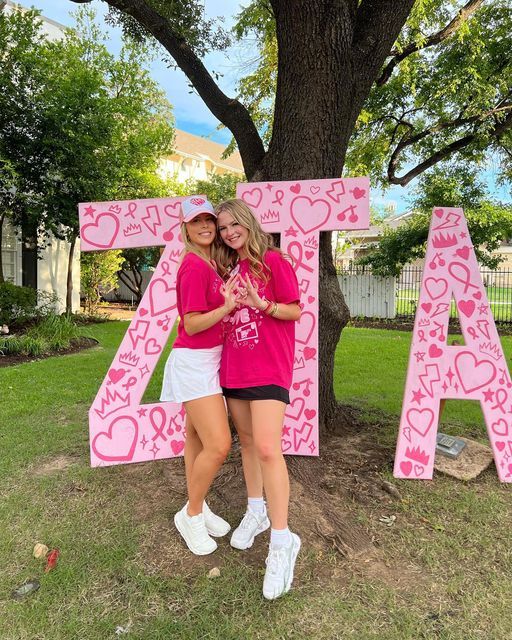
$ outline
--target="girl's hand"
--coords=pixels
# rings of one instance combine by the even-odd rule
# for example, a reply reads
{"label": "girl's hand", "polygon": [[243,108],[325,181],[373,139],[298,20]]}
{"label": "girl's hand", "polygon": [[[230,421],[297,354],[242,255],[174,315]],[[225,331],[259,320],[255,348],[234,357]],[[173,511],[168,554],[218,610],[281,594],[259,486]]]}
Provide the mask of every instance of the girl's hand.
{"label": "girl's hand", "polygon": [[250,279],[248,274],[247,274],[243,283],[246,291],[246,295],[242,298],[239,301],[248,306],[255,309],[263,310],[266,305],[262,298],[259,296],[257,288],[253,284]]}
{"label": "girl's hand", "polygon": [[238,303],[237,297],[235,293],[235,288],[237,284],[238,276],[237,274],[230,277],[226,282],[220,289],[221,294],[224,298],[224,305],[226,313],[227,314],[231,313],[236,307]]}

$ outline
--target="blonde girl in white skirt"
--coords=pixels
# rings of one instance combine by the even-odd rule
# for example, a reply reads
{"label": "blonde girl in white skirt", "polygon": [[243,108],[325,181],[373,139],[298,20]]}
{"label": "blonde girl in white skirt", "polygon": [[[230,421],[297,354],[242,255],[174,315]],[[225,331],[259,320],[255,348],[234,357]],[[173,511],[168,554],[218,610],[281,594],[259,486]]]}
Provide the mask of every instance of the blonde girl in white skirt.
{"label": "blonde girl in white skirt", "polygon": [[234,289],[235,277],[224,283],[217,272],[212,250],[216,237],[216,215],[211,204],[204,197],[194,196],[183,200],[181,207],[181,231],[185,246],[185,254],[178,271],[176,284],[177,304],[180,319],[176,340],[165,368],[161,400],[184,404],[186,412],[186,437],[184,454],[188,497],[188,502],[174,517],[175,524],[190,550],[197,555],[205,555],[214,552],[218,545],[213,538],[227,535],[231,525],[211,511],[204,500],[217,472],[223,463],[231,446],[231,437],[219,377],[223,338],[222,333],[222,319],[234,309],[237,303]]}

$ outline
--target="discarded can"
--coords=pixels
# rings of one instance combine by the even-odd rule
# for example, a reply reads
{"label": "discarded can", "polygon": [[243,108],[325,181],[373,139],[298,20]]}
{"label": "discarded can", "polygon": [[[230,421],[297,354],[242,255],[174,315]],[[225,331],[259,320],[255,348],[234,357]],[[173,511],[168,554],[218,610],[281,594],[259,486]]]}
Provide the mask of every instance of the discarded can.
{"label": "discarded can", "polygon": [[58,549],[54,549],[49,552],[49,553],[47,557],[47,561],[45,569],[45,573],[50,571],[56,566],[59,556],[59,551]]}
{"label": "discarded can", "polygon": [[16,600],[20,600],[36,591],[40,588],[40,582],[34,579],[28,581],[16,589],[12,592],[11,597]]}

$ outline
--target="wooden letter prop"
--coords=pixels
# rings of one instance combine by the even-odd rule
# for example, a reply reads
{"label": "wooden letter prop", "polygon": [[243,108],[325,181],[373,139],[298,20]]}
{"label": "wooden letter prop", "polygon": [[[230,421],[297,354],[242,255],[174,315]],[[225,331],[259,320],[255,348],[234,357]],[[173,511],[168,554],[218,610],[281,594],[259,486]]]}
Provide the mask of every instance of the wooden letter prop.
{"label": "wooden letter prop", "polygon": [[[438,208],[433,210],[420,294],[415,321],[395,459],[394,476],[398,478],[432,479],[441,398],[480,400],[500,480],[504,482],[512,482],[512,420],[508,412],[512,399],[512,384],[482,280],[463,211],[456,208]],[[447,339],[450,308],[453,300],[457,308],[465,346],[447,346]]]}
{"label": "wooden letter prop", "polygon": [[[89,412],[91,466],[103,466],[173,457],[182,454],[185,435],[183,406],[166,402],[141,405],[142,397],[177,317],[175,282],[178,263],[183,246],[179,231],[179,210],[181,198],[80,204],[81,250],[86,251],[166,245],[147,289]],[[318,268],[319,234],[320,230],[367,229],[369,222],[369,184],[366,178],[340,179],[240,184],[236,192],[253,210],[266,231],[285,234],[280,247],[292,258],[299,282],[303,312],[296,331],[296,346],[293,383],[282,436],[282,447],[285,454],[318,455]],[[252,332],[240,332],[250,340]]]}

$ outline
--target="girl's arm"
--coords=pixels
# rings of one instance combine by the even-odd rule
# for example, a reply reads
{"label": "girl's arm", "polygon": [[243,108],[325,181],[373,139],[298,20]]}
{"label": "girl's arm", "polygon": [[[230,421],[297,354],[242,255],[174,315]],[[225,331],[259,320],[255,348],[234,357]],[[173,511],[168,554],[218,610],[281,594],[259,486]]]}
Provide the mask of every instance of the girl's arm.
{"label": "girl's arm", "polygon": [[184,328],[187,335],[191,336],[210,328],[219,322],[236,307],[237,300],[233,290],[238,276],[232,276],[220,290],[224,298],[224,304],[214,310],[207,312],[192,312],[188,313],[183,316]]}
{"label": "girl's arm", "polygon": [[243,302],[247,305],[257,309],[279,320],[289,320],[296,321],[300,319],[301,311],[300,307],[298,303],[280,303],[261,298],[250,280],[248,273],[244,283],[247,292]]}

